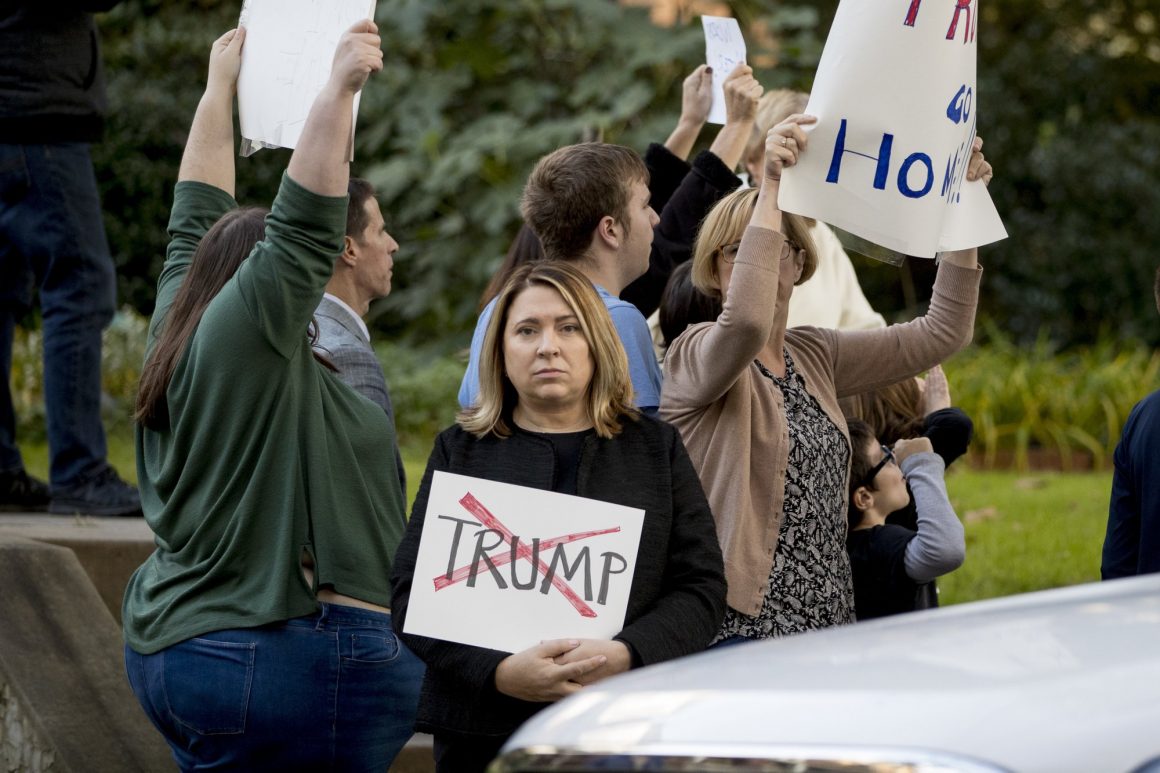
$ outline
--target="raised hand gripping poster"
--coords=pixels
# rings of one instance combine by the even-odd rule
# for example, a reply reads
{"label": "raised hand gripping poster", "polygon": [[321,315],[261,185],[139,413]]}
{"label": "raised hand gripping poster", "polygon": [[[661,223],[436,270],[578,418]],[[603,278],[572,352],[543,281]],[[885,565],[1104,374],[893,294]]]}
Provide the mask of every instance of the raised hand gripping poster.
{"label": "raised hand gripping poster", "polygon": [[437,471],[433,476],[404,628],[407,633],[515,653],[550,638],[611,638],[623,628],[643,523],[644,510],[541,490]]}
{"label": "raised hand gripping poster", "polygon": [[819,118],[816,125],[807,128],[809,144],[796,165],[783,172],[778,204],[785,211],[816,218],[877,244],[904,254],[932,258],[937,252],[970,248],[1003,239],[1007,234],[983,182],[964,180],[977,124],[976,72],[978,0],[886,0],[874,2],[841,1],[821,59],[806,112]]}

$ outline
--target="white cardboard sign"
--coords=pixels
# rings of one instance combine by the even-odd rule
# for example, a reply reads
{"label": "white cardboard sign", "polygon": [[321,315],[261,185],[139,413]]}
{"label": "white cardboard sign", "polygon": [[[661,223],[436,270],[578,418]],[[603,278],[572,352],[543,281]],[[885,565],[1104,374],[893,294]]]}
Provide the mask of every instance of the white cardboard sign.
{"label": "white cardboard sign", "polygon": [[[375,0],[245,0],[238,25],[247,28],[237,86],[240,128],[243,140],[241,154],[247,156],[263,147],[295,148],[312,104],[328,80],[338,42],[344,32],[361,19],[374,18]],[[354,99],[353,116],[357,117],[360,94]]]}
{"label": "white cardboard sign", "polygon": [[706,43],[706,64],[712,68],[712,88],[713,100],[707,122],[724,125],[727,117],[723,90],[724,81],[737,65],[746,61],[746,45],[737,20],[731,17],[701,16]]}
{"label": "white cardboard sign", "polygon": [[882,246],[906,254],[930,258],[938,252],[973,247],[1006,238],[1006,232],[983,182],[965,182],[966,168],[976,130],[977,107],[976,68],[978,0],[886,0],[872,3],[842,0],[824,49],[806,112],[819,120],[809,131],[809,147],[795,166],[784,171],[778,202],[783,210],[820,219]]}
{"label": "white cardboard sign", "polygon": [[514,653],[550,638],[611,638],[623,628],[645,511],[584,498],[438,471],[433,476],[404,628],[409,633]]}

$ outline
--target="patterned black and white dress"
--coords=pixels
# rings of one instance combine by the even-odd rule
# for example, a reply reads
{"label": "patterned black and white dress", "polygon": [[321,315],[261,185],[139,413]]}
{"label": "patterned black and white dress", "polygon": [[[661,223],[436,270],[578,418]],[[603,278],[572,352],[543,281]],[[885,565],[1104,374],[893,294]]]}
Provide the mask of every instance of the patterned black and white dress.
{"label": "patterned black and white dress", "polygon": [[770,638],[854,622],[853,584],[850,564],[845,547],[847,497],[846,482],[849,454],[849,443],[808,391],[789,354],[785,351],[786,378],[777,378],[759,362],[755,361],[762,373],[783,395],[789,435],[789,451],[785,486],[784,511],[767,594],[757,616],[748,616],[729,607],[716,641],[738,636],[756,639]]}

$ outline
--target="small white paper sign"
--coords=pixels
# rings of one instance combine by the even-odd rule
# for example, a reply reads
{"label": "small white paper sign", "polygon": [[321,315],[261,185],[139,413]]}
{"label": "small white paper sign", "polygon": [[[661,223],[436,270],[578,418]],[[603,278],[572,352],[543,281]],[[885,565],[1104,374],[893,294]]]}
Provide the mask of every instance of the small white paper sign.
{"label": "small white paper sign", "polygon": [[432,480],[404,629],[408,633],[514,653],[550,638],[610,638],[623,629],[645,511],[589,499],[437,471]]}
{"label": "small white paper sign", "polygon": [[979,246],[1008,236],[983,182],[964,181],[975,133],[977,108],[976,68],[978,0],[951,3],[913,0],[870,3],[842,0],[820,61],[807,111],[819,121],[809,128],[809,147],[795,166],[784,171],[778,202],[783,210],[820,219],[876,244],[904,254],[932,258],[937,252]]}
{"label": "small white paper sign", "polygon": [[712,68],[712,86],[713,100],[708,119],[710,123],[722,124],[726,122],[726,109],[723,88],[724,81],[737,65],[746,61],[746,45],[737,20],[730,17],[702,16],[702,20],[706,44],[706,64]]}
{"label": "small white paper sign", "polygon": [[[328,80],[337,46],[342,34],[360,19],[374,18],[375,0],[245,0],[238,22],[246,31],[237,86],[240,127],[243,140],[241,155],[246,156],[263,147],[295,148],[312,104]],[[357,117],[360,94],[354,99],[353,114]]]}

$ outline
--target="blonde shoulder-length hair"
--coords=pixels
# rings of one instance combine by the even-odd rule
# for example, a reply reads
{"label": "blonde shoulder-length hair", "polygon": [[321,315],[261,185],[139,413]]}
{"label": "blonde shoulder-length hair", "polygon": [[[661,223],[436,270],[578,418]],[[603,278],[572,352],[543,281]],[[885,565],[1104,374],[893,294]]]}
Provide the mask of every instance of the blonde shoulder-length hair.
{"label": "blonde shoulder-length hair", "polygon": [[623,417],[635,420],[640,416],[633,404],[633,392],[626,354],[606,307],[587,277],[570,264],[557,261],[542,261],[521,266],[513,273],[499,294],[486,332],[479,359],[480,387],[476,403],[458,414],[457,421],[464,430],[482,438],[490,434],[500,437],[511,436],[511,414],[520,397],[507,375],[504,354],[504,341],[510,308],[520,293],[533,286],[545,286],[556,290],[577,317],[593,363],[592,377],[585,395],[588,416],[598,436],[609,439],[621,431]]}
{"label": "blonde shoulder-length hair", "polygon": [[[694,246],[691,275],[693,285],[699,290],[717,299],[723,299],[725,289],[721,288],[716,256],[724,247],[740,240],[751,219],[759,193],[757,189],[747,188],[733,192],[719,201],[705,218],[698,232]],[[805,219],[792,213],[782,212],[782,229],[790,249],[802,249],[805,254],[801,276],[795,284],[800,285],[813,275],[818,265],[818,253]]]}

